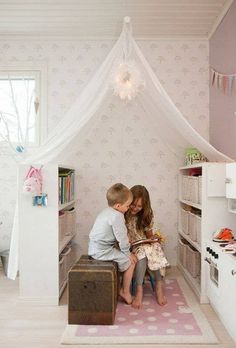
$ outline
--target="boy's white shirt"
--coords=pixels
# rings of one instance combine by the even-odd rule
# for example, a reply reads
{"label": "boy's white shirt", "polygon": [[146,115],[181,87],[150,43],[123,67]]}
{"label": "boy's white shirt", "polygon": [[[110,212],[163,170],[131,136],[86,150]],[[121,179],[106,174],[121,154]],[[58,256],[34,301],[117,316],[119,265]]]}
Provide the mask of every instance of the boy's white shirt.
{"label": "boy's white shirt", "polygon": [[111,207],[107,207],[98,215],[93,226],[91,231],[89,235],[89,247],[88,252],[90,256],[104,250],[112,248],[116,242],[118,242],[120,250],[125,254],[129,256],[130,254],[130,245],[127,234],[127,229],[125,223],[124,214],[115,209]]}

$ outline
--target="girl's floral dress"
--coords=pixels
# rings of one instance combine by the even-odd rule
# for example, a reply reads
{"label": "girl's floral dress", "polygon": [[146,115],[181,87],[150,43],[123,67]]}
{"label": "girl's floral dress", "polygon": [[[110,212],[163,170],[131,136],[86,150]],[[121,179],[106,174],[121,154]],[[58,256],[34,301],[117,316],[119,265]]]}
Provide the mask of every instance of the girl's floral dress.
{"label": "girl's floral dress", "polygon": [[[165,272],[165,267],[169,265],[169,264],[165,256],[161,245],[157,242],[153,243],[134,246],[132,251],[136,256],[139,261],[147,256],[148,268],[152,271],[159,270],[163,276]],[[136,226],[137,226],[137,216],[128,215],[126,223],[130,243],[132,243],[142,239],[147,239],[145,232],[152,231],[154,221],[152,220],[151,224],[143,230],[138,230]]]}

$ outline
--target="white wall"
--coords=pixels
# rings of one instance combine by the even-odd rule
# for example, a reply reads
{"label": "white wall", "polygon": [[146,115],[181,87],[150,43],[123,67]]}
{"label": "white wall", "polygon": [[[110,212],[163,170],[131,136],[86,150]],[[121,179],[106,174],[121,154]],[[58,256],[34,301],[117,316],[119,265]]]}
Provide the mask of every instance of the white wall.
{"label": "white wall", "polygon": [[[151,125],[144,119],[142,111],[133,103],[128,106],[122,105],[114,96],[113,100],[107,102],[98,113],[97,121],[92,121],[78,140],[76,148],[66,155],[65,162],[71,162],[78,170],[78,203],[79,217],[78,221],[79,233],[78,239],[81,246],[81,251],[86,252],[87,244],[87,235],[97,212],[105,206],[105,192],[108,187],[119,180],[129,186],[140,183],[146,185],[150,191],[153,207],[156,217],[156,225],[160,225],[167,238],[166,252],[170,262],[174,263],[176,258],[177,218],[176,200],[177,196],[177,169],[180,164],[168,150],[168,145],[162,143],[158,137],[158,125]],[[48,126],[49,131],[60,120],[73,101],[78,97],[83,86],[106,56],[113,44],[109,41],[76,41],[75,39],[19,40],[2,40],[0,44],[0,62],[2,66],[5,62],[24,61],[34,62],[41,61],[46,62],[48,69]],[[207,139],[209,131],[208,126],[208,42],[204,40],[187,41],[183,40],[146,40],[138,42],[147,59],[158,76],[172,99],[192,125],[198,131]],[[16,187],[15,176],[16,165],[6,152],[0,155],[0,220],[3,224],[0,228],[0,250],[8,248],[14,208]]]}

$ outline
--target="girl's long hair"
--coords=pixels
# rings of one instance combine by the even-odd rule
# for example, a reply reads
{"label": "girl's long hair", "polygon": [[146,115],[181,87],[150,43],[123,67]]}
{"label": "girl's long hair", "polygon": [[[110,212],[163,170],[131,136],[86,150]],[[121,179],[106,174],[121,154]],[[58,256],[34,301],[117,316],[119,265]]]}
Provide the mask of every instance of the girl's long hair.
{"label": "girl's long hair", "polygon": [[134,203],[137,199],[141,198],[142,202],[142,209],[141,211],[137,213],[137,226],[138,230],[142,230],[150,225],[151,222],[153,218],[153,212],[151,206],[150,198],[148,190],[143,186],[141,185],[135,185],[130,189],[133,195],[133,201]]}

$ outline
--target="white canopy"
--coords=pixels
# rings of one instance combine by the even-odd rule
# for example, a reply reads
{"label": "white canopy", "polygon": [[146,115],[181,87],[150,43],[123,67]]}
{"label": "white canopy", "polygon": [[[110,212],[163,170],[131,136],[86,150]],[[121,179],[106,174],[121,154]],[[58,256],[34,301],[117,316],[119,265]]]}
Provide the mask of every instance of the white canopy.
{"label": "white canopy", "polygon": [[[159,136],[177,156],[183,157],[184,151],[187,147],[195,147],[210,161],[231,162],[231,159],[217,150],[198,133],[188,122],[172,101],[162,86],[158,78],[151,68],[134,39],[132,33],[130,19],[125,16],[123,28],[120,36],[105,60],[61,121],[53,130],[46,141],[36,153],[26,159],[26,163],[46,163],[54,161],[58,161],[63,150],[69,147],[82,130],[85,125],[93,118],[104,100],[115,94],[122,99],[127,99],[129,103],[134,99],[137,104],[143,109],[143,115],[149,123],[158,125]],[[18,239],[17,216],[17,208],[15,218],[12,235],[9,261],[8,278],[15,279],[18,268]]]}

